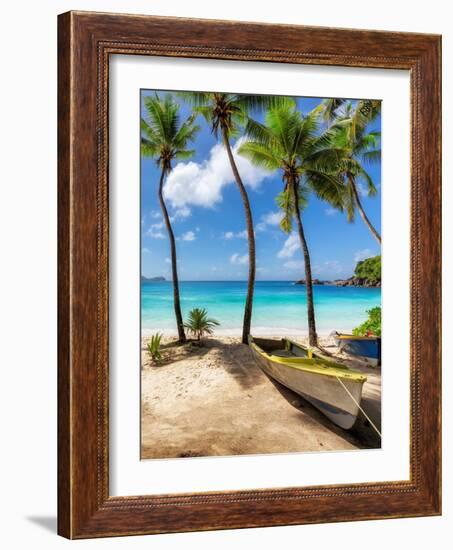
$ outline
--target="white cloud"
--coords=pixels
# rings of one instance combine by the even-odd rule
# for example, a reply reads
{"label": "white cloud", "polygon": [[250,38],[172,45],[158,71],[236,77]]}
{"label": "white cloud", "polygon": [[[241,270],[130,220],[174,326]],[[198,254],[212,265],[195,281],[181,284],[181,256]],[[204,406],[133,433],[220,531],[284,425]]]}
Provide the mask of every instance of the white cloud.
{"label": "white cloud", "polygon": [[255,231],[259,233],[265,231],[268,226],[279,226],[280,223],[283,217],[283,213],[280,211],[271,211],[261,216],[261,220],[255,227]]}
{"label": "white cloud", "polygon": [[161,213],[158,211],[154,211],[153,209],[150,214],[151,218],[156,219],[162,218],[161,217]]}
{"label": "white cloud", "polygon": [[230,257],[230,263],[237,265],[243,265],[247,264],[248,260],[248,254],[240,255],[237,252]]}
{"label": "white cloud", "polygon": [[149,248],[143,247],[142,249],[142,253],[149,253],[151,252]]}
{"label": "white cloud", "polygon": [[280,211],[276,211],[274,212],[270,212],[262,216],[262,222],[268,225],[274,226],[278,226],[280,223],[283,217],[283,213]]}
{"label": "white cloud", "polygon": [[184,241],[194,241],[196,238],[195,233],[192,231],[188,231],[182,235],[181,239]]}
{"label": "white cloud", "polygon": [[284,268],[291,270],[296,270],[300,271],[304,270],[304,262],[301,260],[292,260],[285,262],[283,265]]}
{"label": "white cloud", "polygon": [[282,248],[277,255],[278,258],[291,258],[298,249],[300,249],[300,242],[297,233],[294,232],[289,235],[284,244]]}
{"label": "white cloud", "polygon": [[170,258],[169,259],[168,257],[164,259],[165,263],[170,264],[171,262]]}
{"label": "white cloud", "polygon": [[165,239],[165,236],[162,230],[164,226],[163,222],[159,222],[151,225],[149,229],[147,230],[146,235],[154,239]]}
{"label": "white cloud", "polygon": [[235,233],[231,231],[225,232],[223,236],[225,240],[230,240],[234,238],[242,238],[247,239],[248,235],[248,234],[247,230],[245,230]]}
{"label": "white cloud", "polygon": [[257,273],[263,274],[264,273],[268,272],[269,270],[267,268],[261,267],[257,267],[256,269]]}
{"label": "white cloud", "polygon": [[[225,148],[222,144],[216,144],[210,151],[209,159],[200,163],[190,162],[177,164],[167,178],[164,188],[164,194],[174,208],[182,208],[188,205],[193,205],[205,207],[211,207],[222,201],[222,191],[225,186],[234,183],[234,178]],[[254,166],[245,158],[236,154],[241,142],[240,138],[232,148],[236,163],[244,185],[254,189],[258,188],[265,177],[269,177],[269,173],[260,168]]]}
{"label": "white cloud", "polygon": [[354,256],[354,262],[358,262],[371,257],[376,255],[375,254],[371,249],[366,248],[361,250],[357,251]]}
{"label": "white cloud", "polygon": [[175,221],[179,219],[185,219],[191,216],[191,209],[186,206],[182,206],[184,207],[178,208],[176,209],[171,217],[171,221]]}
{"label": "white cloud", "polygon": [[337,214],[338,210],[332,207],[329,207],[325,209],[325,214],[328,216],[333,216]]}
{"label": "white cloud", "polygon": [[[146,233],[147,236],[154,239],[165,239],[165,236],[163,232],[159,228],[152,225],[148,230]],[[157,224],[155,225],[159,225],[161,224]]]}

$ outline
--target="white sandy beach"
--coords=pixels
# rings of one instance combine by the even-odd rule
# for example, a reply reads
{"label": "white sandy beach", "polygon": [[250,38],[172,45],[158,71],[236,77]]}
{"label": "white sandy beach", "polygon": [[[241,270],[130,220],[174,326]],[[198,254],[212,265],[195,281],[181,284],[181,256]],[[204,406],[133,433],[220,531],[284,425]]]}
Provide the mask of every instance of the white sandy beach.
{"label": "white sandy beach", "polygon": [[[146,350],[146,335],[142,340],[142,459],[203,456],[346,450],[381,447],[379,438],[364,417],[359,417],[353,429],[347,432],[336,426],[301,397],[266,376],[255,363],[248,347],[240,343],[240,338],[219,332],[213,337],[206,340],[202,348],[190,344],[174,345],[174,338],[164,336],[163,360],[158,366],[152,363]],[[374,424],[380,428],[381,377],[379,368],[374,368],[355,358],[336,354],[336,349],[328,337],[320,337],[320,346],[328,353],[335,354],[335,359],[367,374],[367,381],[364,386],[362,405]],[[291,338],[304,343],[304,338],[292,331]],[[276,338],[282,335],[273,333]]]}

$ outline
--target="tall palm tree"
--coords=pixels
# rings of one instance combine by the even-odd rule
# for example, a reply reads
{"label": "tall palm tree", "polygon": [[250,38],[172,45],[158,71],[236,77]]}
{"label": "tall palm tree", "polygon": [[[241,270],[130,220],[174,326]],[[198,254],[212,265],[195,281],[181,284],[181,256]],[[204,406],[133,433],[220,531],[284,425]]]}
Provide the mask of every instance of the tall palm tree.
{"label": "tall palm tree", "polygon": [[180,303],[179,283],[178,279],[176,245],[173,229],[163,195],[163,188],[165,180],[172,169],[172,161],[188,159],[195,153],[187,148],[188,144],[194,140],[199,128],[195,125],[193,115],[181,123],[179,113],[179,106],[169,93],[162,98],[156,95],[145,97],[144,102],[147,118],[141,120],[141,151],[143,156],[155,158],[161,172],[158,190],[158,196],[161,209],[170,242],[174,304],[174,308],[177,326],[179,341],[183,343],[186,339]]}
{"label": "tall palm tree", "polygon": [[248,260],[249,266],[247,292],[244,313],[243,323],[242,342],[247,345],[250,332],[256,271],[256,262],[255,239],[253,220],[248,194],[241,178],[231,147],[231,138],[238,135],[239,128],[245,124],[250,113],[257,109],[263,109],[273,105],[278,105],[282,98],[275,96],[256,96],[252,95],[209,92],[180,92],[180,96],[193,106],[194,113],[202,115],[210,126],[216,138],[220,136],[227,153],[230,165],[242,200],[245,217],[248,242]]}
{"label": "tall palm tree", "polygon": [[[360,180],[365,184],[368,196],[376,195],[377,189],[365,168],[365,164],[379,161],[381,156],[380,143],[380,132],[367,130],[369,123],[374,120],[380,111],[380,101],[370,100],[359,100],[354,108],[349,101],[344,105],[342,113],[338,108],[341,104],[336,107],[333,113],[337,115],[330,128],[332,132],[332,146],[339,156],[339,174],[344,182],[344,205],[349,223],[354,221],[356,209],[378,243],[381,244],[381,237],[366,214],[361,201],[358,186]],[[325,116],[332,111],[330,103],[325,102],[323,106]]]}
{"label": "tall palm tree", "polygon": [[295,221],[304,259],[309,339],[310,346],[318,346],[314,308],[311,263],[309,250],[302,221],[302,212],[308,193],[312,190],[321,198],[328,200],[338,208],[342,209],[342,185],[335,176],[336,157],[329,148],[329,132],[318,135],[318,120],[321,110],[315,109],[305,117],[296,109],[294,102],[288,100],[286,104],[271,108],[267,111],[264,124],[249,119],[246,129],[247,141],[240,145],[239,154],[245,156],[254,164],[270,171],[280,170],[284,186],[283,191],[277,196],[277,202],[284,212],[280,227],[286,233],[291,233],[293,218]]}

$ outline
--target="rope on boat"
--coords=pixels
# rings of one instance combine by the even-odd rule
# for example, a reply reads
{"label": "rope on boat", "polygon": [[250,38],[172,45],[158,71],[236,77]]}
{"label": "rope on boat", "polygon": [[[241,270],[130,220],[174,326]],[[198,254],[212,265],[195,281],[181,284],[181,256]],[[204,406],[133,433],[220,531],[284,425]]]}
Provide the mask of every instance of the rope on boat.
{"label": "rope on boat", "polygon": [[349,396],[351,398],[358,408],[363,414],[373,428],[382,440],[382,435],[381,433],[364,410],[356,400],[354,397],[342,381],[337,375],[336,377],[337,379],[343,387]]}

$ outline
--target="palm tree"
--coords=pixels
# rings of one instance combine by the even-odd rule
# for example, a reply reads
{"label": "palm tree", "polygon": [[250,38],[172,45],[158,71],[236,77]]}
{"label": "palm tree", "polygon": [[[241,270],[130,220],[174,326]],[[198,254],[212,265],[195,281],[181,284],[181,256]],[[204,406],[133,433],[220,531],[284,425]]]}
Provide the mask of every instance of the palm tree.
{"label": "palm tree", "polygon": [[241,198],[243,205],[245,217],[248,242],[248,258],[249,266],[247,292],[244,311],[242,339],[243,344],[248,344],[248,337],[250,333],[256,270],[255,238],[252,212],[248,195],[238,170],[231,147],[230,139],[238,134],[239,128],[245,124],[251,111],[279,104],[281,98],[276,96],[256,96],[252,95],[209,92],[180,92],[180,96],[193,106],[194,113],[202,115],[210,126],[216,138],[220,136],[224,145]]}
{"label": "palm tree", "polygon": [[168,93],[163,99],[156,95],[145,97],[144,101],[147,117],[141,120],[141,151],[143,156],[155,158],[161,172],[158,190],[158,196],[162,213],[170,241],[174,305],[179,341],[183,343],[186,339],[180,303],[180,299],[175,238],[170,219],[163,195],[163,188],[166,177],[172,171],[172,160],[186,160],[194,154],[194,150],[188,150],[187,145],[194,140],[199,128],[195,125],[193,115],[181,123],[179,115],[179,106]]}
{"label": "palm tree", "polygon": [[[344,201],[343,205],[349,222],[354,221],[356,208],[363,220],[379,244],[381,244],[381,237],[365,213],[360,197],[358,186],[360,180],[365,183],[368,196],[376,196],[377,190],[363,163],[379,161],[381,156],[380,145],[380,132],[367,130],[369,123],[374,120],[380,111],[380,101],[370,100],[359,100],[354,109],[348,101],[342,111],[338,111],[339,104],[335,109],[337,116],[330,128],[332,132],[332,146],[340,157],[339,166],[339,174],[344,182]],[[331,111],[331,104],[327,102],[323,104],[325,117]]]}
{"label": "palm tree", "polygon": [[310,346],[317,346],[317,338],[313,297],[312,277],[310,256],[302,220],[302,211],[309,191],[313,190],[319,197],[328,200],[338,208],[342,209],[342,185],[334,175],[337,157],[329,149],[329,132],[318,135],[318,120],[321,110],[315,109],[305,117],[296,109],[294,101],[291,100],[282,105],[271,108],[267,111],[264,125],[250,119],[245,130],[248,140],[240,146],[239,153],[247,158],[254,164],[270,171],[280,170],[284,188],[277,198],[277,203],[283,211],[283,217],[280,226],[285,233],[291,233],[293,218],[296,222],[298,234],[304,258],[306,292],[307,296],[307,310]]}
{"label": "palm tree", "polygon": [[214,331],[214,327],[221,325],[217,320],[208,317],[207,309],[203,308],[194,308],[189,312],[187,321],[184,325],[188,330],[188,331],[196,336],[198,342],[200,343],[202,338],[206,334],[212,335]]}

